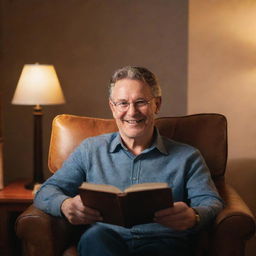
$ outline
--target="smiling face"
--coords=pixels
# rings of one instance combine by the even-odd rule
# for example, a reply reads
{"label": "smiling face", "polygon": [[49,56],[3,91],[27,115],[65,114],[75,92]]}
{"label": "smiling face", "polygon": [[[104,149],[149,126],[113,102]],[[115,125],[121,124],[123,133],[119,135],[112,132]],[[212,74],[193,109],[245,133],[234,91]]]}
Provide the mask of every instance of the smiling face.
{"label": "smiling face", "polygon": [[[154,122],[155,114],[159,111],[161,103],[161,97],[153,97],[151,89],[148,85],[140,81],[128,79],[122,79],[117,81],[112,89],[112,91],[109,102],[112,113],[116,121],[121,136],[124,142],[128,145],[131,140],[144,145],[148,144],[152,139],[154,127]],[[139,103],[137,104],[130,104],[127,110],[121,112],[115,104],[120,102],[125,103]],[[141,106],[140,102],[144,100],[148,101],[145,105]]]}

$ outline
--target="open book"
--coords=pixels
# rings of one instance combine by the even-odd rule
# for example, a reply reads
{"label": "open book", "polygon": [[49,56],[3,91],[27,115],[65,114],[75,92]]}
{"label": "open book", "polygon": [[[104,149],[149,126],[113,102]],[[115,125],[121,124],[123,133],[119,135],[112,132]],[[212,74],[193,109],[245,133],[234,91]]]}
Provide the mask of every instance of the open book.
{"label": "open book", "polygon": [[131,227],[135,225],[153,222],[154,213],[159,210],[171,207],[172,205],[172,192],[167,183],[145,183],[132,185],[123,191],[112,185],[107,185],[95,184],[84,182],[79,188],[79,193],[84,204],[89,207],[99,210],[103,218],[103,222],[127,227]]}

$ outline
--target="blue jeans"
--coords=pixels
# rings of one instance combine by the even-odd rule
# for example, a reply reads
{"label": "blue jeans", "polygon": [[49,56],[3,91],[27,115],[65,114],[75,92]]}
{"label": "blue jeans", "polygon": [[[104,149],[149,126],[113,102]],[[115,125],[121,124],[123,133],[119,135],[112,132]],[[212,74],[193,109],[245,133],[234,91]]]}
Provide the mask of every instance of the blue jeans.
{"label": "blue jeans", "polygon": [[188,240],[183,238],[157,237],[140,237],[137,235],[132,235],[128,238],[123,237],[113,230],[105,227],[99,226],[92,226],[84,232],[80,239],[78,246],[78,251],[80,256],[159,256],[181,256],[192,255],[192,249]]}

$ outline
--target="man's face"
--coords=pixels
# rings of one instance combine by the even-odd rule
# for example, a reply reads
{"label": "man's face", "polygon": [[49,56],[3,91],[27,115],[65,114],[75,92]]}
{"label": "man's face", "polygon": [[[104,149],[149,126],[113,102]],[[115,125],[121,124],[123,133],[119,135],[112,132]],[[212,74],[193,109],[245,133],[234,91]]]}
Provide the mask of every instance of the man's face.
{"label": "man's face", "polygon": [[[128,79],[123,79],[116,82],[112,90],[111,98],[109,102],[112,113],[116,121],[120,133],[123,140],[125,141],[128,139],[141,139],[141,140],[149,138],[153,133],[155,112],[156,113],[159,111],[161,103],[161,97],[154,98],[152,94],[151,90],[149,86],[140,81]],[[125,103],[132,103],[134,104],[129,104],[127,109],[125,108],[122,110],[114,104],[128,105]],[[144,106],[143,102],[147,102]]]}

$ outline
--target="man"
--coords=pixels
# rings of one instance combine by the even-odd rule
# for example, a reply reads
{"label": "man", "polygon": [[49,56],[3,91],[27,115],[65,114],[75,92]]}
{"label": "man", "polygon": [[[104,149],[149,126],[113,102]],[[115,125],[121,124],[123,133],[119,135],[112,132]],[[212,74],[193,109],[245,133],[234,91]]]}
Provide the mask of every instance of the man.
{"label": "man", "polygon": [[[65,216],[69,222],[75,225],[82,224],[90,224],[81,237],[78,247],[79,254],[88,256],[127,255],[191,255],[195,237],[199,230],[207,226],[222,208],[223,204],[211,179],[209,171],[199,151],[190,146],[170,140],[161,136],[154,126],[155,115],[159,112],[161,105],[161,90],[153,73],[143,67],[125,67],[116,71],[111,79],[109,97],[109,104],[114,118],[119,129],[118,133],[106,134],[84,140],[65,162],[60,170],[59,170],[45,182],[35,197],[35,205],[46,212],[56,216]],[[136,225],[130,229],[105,223],[103,218],[97,209],[92,209],[82,204],[77,188],[84,181],[101,184],[110,184],[118,187],[122,190],[133,184],[148,182],[167,182],[172,187],[174,203],[173,207],[162,210],[155,213],[154,223]]]}

